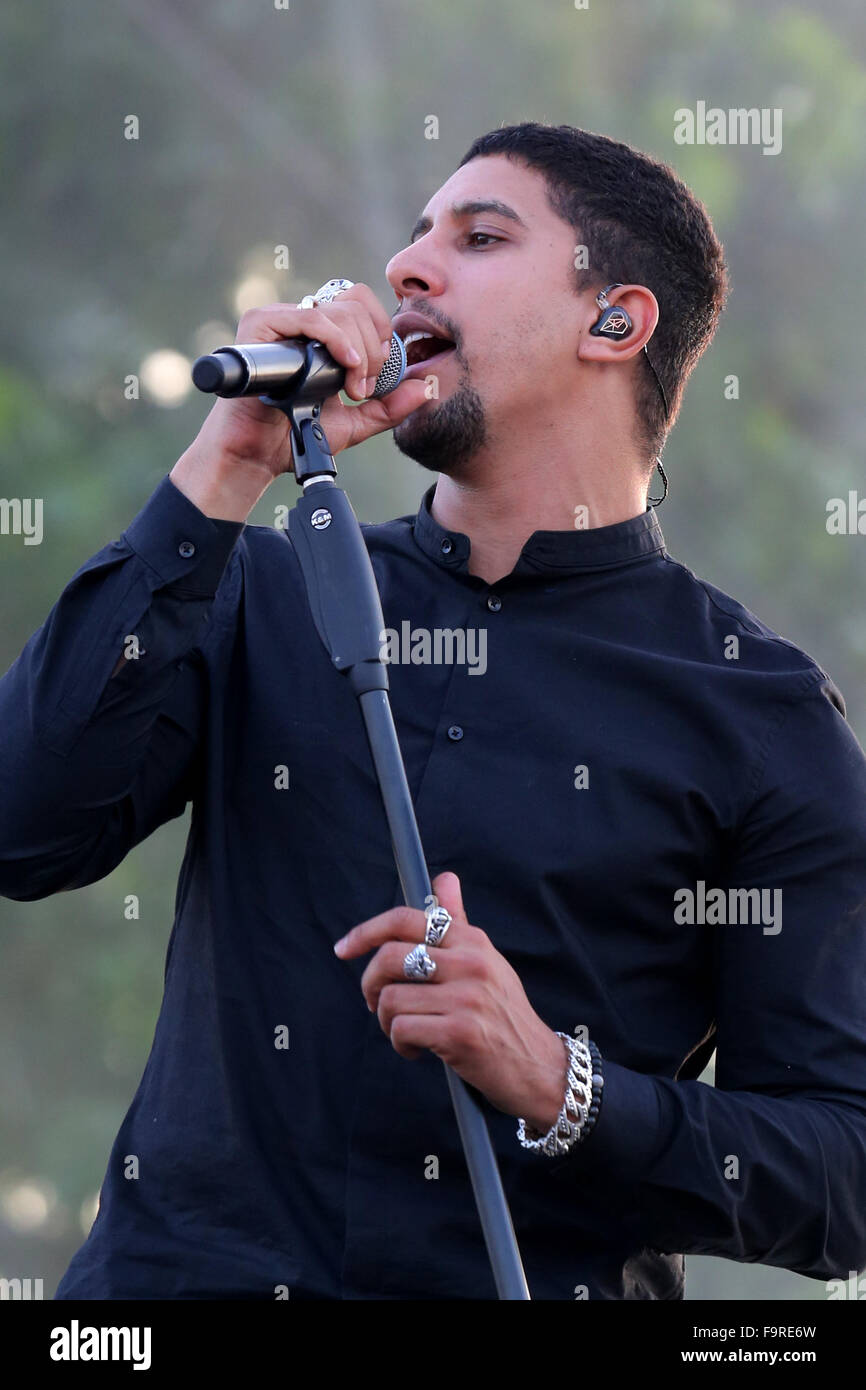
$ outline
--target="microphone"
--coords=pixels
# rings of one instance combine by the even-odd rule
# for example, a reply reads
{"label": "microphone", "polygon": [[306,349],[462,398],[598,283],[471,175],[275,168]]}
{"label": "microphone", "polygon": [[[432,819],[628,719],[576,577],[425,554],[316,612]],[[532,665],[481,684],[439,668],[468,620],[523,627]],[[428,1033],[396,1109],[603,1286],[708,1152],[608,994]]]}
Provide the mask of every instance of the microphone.
{"label": "microphone", "polygon": [[[199,357],[192,365],[192,381],[200,391],[228,398],[264,395],[301,404],[314,404],[342,390],[347,369],[337,362],[320,341],[302,338],[289,338],[267,343],[235,344],[216,349],[213,353]],[[393,333],[390,354],[378,376],[372,396],[379,397],[395,389],[402,379],[406,369],[406,350],[402,340]],[[309,353],[310,370],[304,379],[304,368]],[[300,382],[296,389],[292,389],[297,378]]]}

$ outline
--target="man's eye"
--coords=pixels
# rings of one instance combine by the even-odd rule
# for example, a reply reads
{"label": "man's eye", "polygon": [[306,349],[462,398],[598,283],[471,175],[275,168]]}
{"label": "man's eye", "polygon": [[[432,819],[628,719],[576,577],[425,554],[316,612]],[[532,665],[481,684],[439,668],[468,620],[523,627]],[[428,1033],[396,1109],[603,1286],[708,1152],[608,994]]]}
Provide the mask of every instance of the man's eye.
{"label": "man's eye", "polygon": [[502,238],[484,232],[476,231],[468,234],[467,240],[471,242],[477,237],[482,237],[488,242],[497,242],[503,240]]}

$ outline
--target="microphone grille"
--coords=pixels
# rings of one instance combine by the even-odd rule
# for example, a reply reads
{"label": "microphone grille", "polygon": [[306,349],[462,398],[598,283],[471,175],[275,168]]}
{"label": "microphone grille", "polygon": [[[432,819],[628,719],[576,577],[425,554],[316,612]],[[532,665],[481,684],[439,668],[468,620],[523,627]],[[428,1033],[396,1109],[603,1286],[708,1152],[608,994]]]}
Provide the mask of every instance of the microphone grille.
{"label": "microphone grille", "polygon": [[395,389],[402,379],[406,370],[406,350],[403,342],[397,335],[393,333],[390,354],[378,376],[372,397],[380,397]]}

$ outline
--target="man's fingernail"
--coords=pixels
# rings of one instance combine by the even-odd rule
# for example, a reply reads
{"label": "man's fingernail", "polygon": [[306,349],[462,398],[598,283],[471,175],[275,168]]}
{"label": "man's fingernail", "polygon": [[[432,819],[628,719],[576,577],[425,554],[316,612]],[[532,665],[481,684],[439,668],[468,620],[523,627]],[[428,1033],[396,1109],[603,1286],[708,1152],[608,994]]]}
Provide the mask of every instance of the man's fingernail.
{"label": "man's fingernail", "polygon": [[392,340],[388,339],[382,341],[382,348],[386,358],[390,355],[392,344]]}
{"label": "man's fingernail", "polygon": [[355,348],[350,348],[347,353],[347,358],[352,365],[358,365],[361,360],[360,355]]}
{"label": "man's fingernail", "polygon": [[344,945],[346,938],[344,937],[339,940],[335,943],[333,948],[335,953],[342,956]]}

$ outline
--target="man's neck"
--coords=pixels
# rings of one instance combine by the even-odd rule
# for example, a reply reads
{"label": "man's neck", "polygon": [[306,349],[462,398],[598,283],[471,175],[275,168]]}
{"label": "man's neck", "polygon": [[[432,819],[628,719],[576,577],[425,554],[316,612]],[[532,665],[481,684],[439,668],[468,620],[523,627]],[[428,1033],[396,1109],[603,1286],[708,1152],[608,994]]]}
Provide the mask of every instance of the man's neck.
{"label": "man's neck", "polygon": [[477,457],[459,478],[440,473],[430,513],[443,528],[464,533],[470,538],[469,571],[492,585],[512,571],[528,538],[537,530],[590,529],[614,524],[644,513],[648,485],[641,477],[633,448],[615,457],[608,444],[603,454],[588,455],[585,448],[559,458],[545,449],[536,463],[525,453],[508,457]]}

